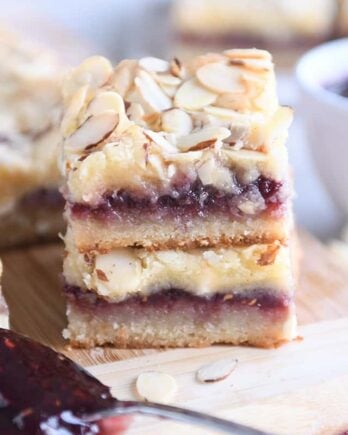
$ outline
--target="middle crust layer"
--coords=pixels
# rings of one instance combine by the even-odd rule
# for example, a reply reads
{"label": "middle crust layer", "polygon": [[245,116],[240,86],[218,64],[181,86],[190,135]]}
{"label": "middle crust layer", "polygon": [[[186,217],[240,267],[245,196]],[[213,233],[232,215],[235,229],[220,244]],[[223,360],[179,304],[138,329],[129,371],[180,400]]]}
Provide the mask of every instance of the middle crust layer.
{"label": "middle crust layer", "polygon": [[93,252],[83,253],[78,252],[69,233],[66,238],[67,254],[64,261],[64,276],[69,285],[93,292],[102,298],[109,301],[120,301],[130,296],[141,294],[148,295],[160,290],[172,288],[180,288],[191,294],[205,296],[235,292],[246,292],[255,287],[272,289],[276,294],[279,290],[293,295],[293,278],[291,272],[290,248],[277,242],[269,244],[258,244],[247,247],[237,247],[225,249],[197,249],[184,251],[176,250],[148,251],[144,249],[128,248],[114,249],[106,253]]}

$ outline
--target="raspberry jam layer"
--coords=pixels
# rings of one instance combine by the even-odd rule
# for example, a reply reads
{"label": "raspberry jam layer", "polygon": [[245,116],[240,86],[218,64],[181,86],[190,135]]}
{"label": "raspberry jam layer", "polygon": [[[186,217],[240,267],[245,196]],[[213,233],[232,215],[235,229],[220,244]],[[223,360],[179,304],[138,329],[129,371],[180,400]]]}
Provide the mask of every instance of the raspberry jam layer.
{"label": "raspberry jam layer", "polygon": [[88,423],[83,420],[83,415],[93,414],[97,412],[117,406],[117,400],[111,396],[109,389],[68,358],[39,343],[8,330],[0,329],[0,433],[8,435],[23,434],[29,435],[44,434],[113,434],[122,434],[128,425],[128,417],[119,417],[96,423]]}
{"label": "raspberry jam layer", "polygon": [[21,206],[28,209],[33,208],[45,206],[51,209],[62,209],[64,206],[64,200],[61,194],[58,189],[53,188],[47,189],[49,188],[41,188],[29,193],[22,197],[21,202]]}
{"label": "raspberry jam layer", "polygon": [[67,285],[65,287],[65,292],[70,302],[78,305],[82,309],[101,311],[112,311],[114,307],[121,310],[125,308],[129,310],[139,311],[139,308],[145,308],[150,306],[163,312],[179,311],[182,305],[191,307],[195,314],[214,316],[219,313],[222,307],[233,307],[237,309],[252,308],[267,312],[282,312],[287,310],[292,301],[290,296],[283,293],[275,292],[271,290],[260,288],[243,292],[224,294],[217,294],[207,297],[193,295],[183,290],[173,288],[160,291],[146,296],[142,295],[131,296],[120,302],[109,302],[100,298],[93,291],[85,291],[76,286]]}
{"label": "raspberry jam layer", "polygon": [[143,216],[149,216],[158,219],[174,218],[178,217],[185,219],[196,216],[203,218],[211,214],[223,214],[235,219],[240,219],[248,215],[238,207],[247,200],[253,203],[258,211],[251,216],[255,217],[265,214],[275,217],[282,216],[288,195],[286,186],[280,182],[261,176],[252,183],[246,185],[238,184],[237,193],[229,194],[212,186],[203,185],[199,180],[188,186],[181,185],[172,191],[171,195],[165,195],[154,198],[147,196],[131,193],[124,190],[105,193],[102,202],[93,207],[87,204],[77,203],[70,203],[69,207],[73,216],[78,219],[92,218],[98,220],[129,220],[133,217],[137,219]]}

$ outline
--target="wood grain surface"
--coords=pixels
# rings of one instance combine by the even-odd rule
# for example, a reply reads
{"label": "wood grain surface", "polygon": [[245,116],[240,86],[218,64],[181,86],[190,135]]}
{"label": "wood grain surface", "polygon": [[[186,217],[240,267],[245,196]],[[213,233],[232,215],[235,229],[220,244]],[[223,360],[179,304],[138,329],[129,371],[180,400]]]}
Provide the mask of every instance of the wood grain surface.
{"label": "wood grain surface", "polygon": [[[109,348],[88,350],[72,349],[62,340],[61,331],[65,324],[65,307],[61,292],[62,281],[61,274],[62,245],[41,246],[1,253],[4,266],[3,289],[9,303],[13,328],[57,349],[85,366],[111,388],[119,399],[135,398],[134,381],[139,373],[145,370],[161,370],[174,375],[180,388],[174,404],[212,413],[276,433],[287,434],[339,434],[348,428],[348,267],[343,264],[322,244],[307,234],[301,233],[302,254],[300,280],[297,294],[298,314],[301,339],[277,349],[269,350],[241,347],[217,346],[201,349],[182,349],[161,351],[151,350],[120,350]],[[239,362],[236,369],[227,380],[209,385],[200,385],[195,379],[195,373],[201,365],[221,358],[237,358]],[[169,424],[150,422],[141,425],[142,429],[133,433],[165,433],[169,433]]]}

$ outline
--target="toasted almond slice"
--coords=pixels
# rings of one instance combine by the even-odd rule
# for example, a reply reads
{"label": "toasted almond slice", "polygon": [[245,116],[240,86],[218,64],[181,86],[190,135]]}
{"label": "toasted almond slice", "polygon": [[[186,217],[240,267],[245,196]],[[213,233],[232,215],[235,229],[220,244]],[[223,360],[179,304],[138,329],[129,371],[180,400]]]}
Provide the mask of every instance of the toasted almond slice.
{"label": "toasted almond slice", "polygon": [[155,79],[156,81],[162,85],[166,85],[175,87],[180,85],[182,82],[182,80],[170,74],[156,74]]}
{"label": "toasted almond slice", "polygon": [[215,62],[217,63],[210,63],[201,67],[197,70],[196,75],[200,83],[212,91],[220,94],[225,93],[243,93],[245,90],[243,85],[241,81],[241,74],[238,68],[233,68],[235,67],[224,65],[226,64]]}
{"label": "toasted almond slice", "polygon": [[233,150],[235,149],[228,149],[224,148],[220,150],[223,157],[224,156],[233,162],[242,161],[240,162],[245,161],[245,162],[250,161],[257,163],[258,162],[263,162],[267,161],[268,157],[267,154],[260,152],[252,150],[239,149]]}
{"label": "toasted almond slice", "polygon": [[190,115],[183,111],[179,109],[172,109],[167,111],[163,112],[162,117],[162,126],[163,130],[169,133],[173,133],[179,135],[187,135],[192,131],[193,125],[192,119]]}
{"label": "toasted almond slice", "polygon": [[136,388],[138,393],[141,398],[147,401],[159,403],[167,403],[171,402],[178,390],[177,383],[174,377],[165,373],[160,372],[156,371],[149,371],[140,374],[136,381]]}
{"label": "toasted almond slice", "polygon": [[139,71],[137,76],[135,79],[135,84],[138,90],[142,97],[149,106],[154,112],[160,112],[169,108],[172,107],[172,102],[170,98],[164,93],[160,87],[156,82],[151,76],[151,75],[144,71]]}
{"label": "toasted almond slice", "polygon": [[138,123],[142,122],[145,115],[145,113],[143,107],[138,103],[131,103],[128,109],[127,110],[127,115],[131,121],[138,122]]}
{"label": "toasted almond slice", "polygon": [[98,94],[91,102],[87,110],[87,115],[97,115],[106,111],[111,110],[121,115],[125,113],[125,108],[124,103],[122,97],[118,93],[111,91],[106,91]]}
{"label": "toasted almond slice", "polygon": [[105,58],[101,56],[94,56],[87,59],[83,62],[69,74],[67,79],[63,82],[63,95],[65,99],[70,99],[76,90],[85,85],[89,85],[91,89],[97,89],[106,83],[111,77],[113,70],[111,63]]}
{"label": "toasted almond slice", "polygon": [[87,98],[89,87],[87,84],[76,91],[70,101],[61,124],[61,131],[64,137],[71,135],[78,127],[78,122],[80,114],[83,108],[87,103]]}
{"label": "toasted almond slice", "polygon": [[166,156],[166,160],[171,162],[178,163],[189,164],[193,164],[199,161],[203,156],[203,152],[202,150],[198,150],[196,151],[189,151],[184,153],[180,153],[172,154]]}
{"label": "toasted almond slice", "polygon": [[177,142],[177,147],[182,151],[186,151],[194,147],[198,144],[214,140],[224,140],[230,136],[230,131],[224,127],[208,126],[198,131],[185,136],[178,137]]}
{"label": "toasted almond slice", "polygon": [[119,115],[113,111],[107,111],[98,115],[89,117],[71,136],[66,139],[66,147],[67,147],[76,152],[82,151],[84,149],[89,146],[97,144],[110,135],[117,126],[119,119]]}
{"label": "toasted almond slice", "polygon": [[166,61],[159,58],[153,57],[145,57],[139,60],[139,66],[140,66],[150,72],[157,72],[161,73],[162,72],[166,72],[169,70],[170,66],[169,62]]}
{"label": "toasted almond slice", "polygon": [[192,75],[194,75],[198,69],[205,65],[210,63],[225,62],[227,61],[226,57],[218,53],[208,53],[206,54],[200,55],[194,58],[186,64],[189,71]]}
{"label": "toasted almond slice", "polygon": [[178,87],[176,86],[171,86],[159,83],[161,88],[168,97],[173,98],[175,97]]}
{"label": "toasted almond slice", "polygon": [[229,58],[233,60],[234,59],[263,59],[272,60],[272,56],[271,55],[268,51],[253,48],[249,49],[231,49],[224,51],[224,54]]}
{"label": "toasted almond slice", "polygon": [[205,113],[207,113],[217,117],[232,121],[245,122],[247,122],[248,118],[246,115],[239,112],[235,110],[225,108],[214,106],[208,106],[203,109]]}
{"label": "toasted almond slice", "polygon": [[273,70],[273,64],[271,60],[265,59],[241,59],[243,60],[238,60],[238,65],[243,68],[257,72],[268,72]]}
{"label": "toasted almond slice", "polygon": [[193,78],[183,83],[176,94],[174,102],[176,107],[192,110],[197,110],[214,103],[217,97],[216,93],[214,93],[203,87],[199,83],[197,79]]}
{"label": "toasted almond slice", "polygon": [[163,151],[165,151],[169,153],[176,153],[177,151],[176,147],[173,145],[168,141],[159,133],[155,132],[151,130],[144,130],[144,134],[152,141],[161,147]]}
{"label": "toasted almond slice", "polygon": [[199,382],[205,383],[216,382],[221,381],[227,378],[235,369],[237,365],[238,361],[235,359],[222,359],[224,360],[219,360],[201,367],[197,372],[196,377]]}
{"label": "toasted almond slice", "polygon": [[228,109],[244,111],[250,108],[250,98],[247,94],[225,93],[220,95],[219,95],[216,101],[215,105],[219,107],[228,108]]}
{"label": "toasted almond slice", "polygon": [[134,82],[136,71],[139,63],[135,60],[122,60],[117,66],[114,71],[112,79],[112,85],[116,92],[120,94],[122,98],[125,98]]}
{"label": "toasted almond slice", "polygon": [[173,58],[170,62],[170,70],[171,74],[179,78],[183,79],[185,75],[185,69],[182,64],[177,58]]}

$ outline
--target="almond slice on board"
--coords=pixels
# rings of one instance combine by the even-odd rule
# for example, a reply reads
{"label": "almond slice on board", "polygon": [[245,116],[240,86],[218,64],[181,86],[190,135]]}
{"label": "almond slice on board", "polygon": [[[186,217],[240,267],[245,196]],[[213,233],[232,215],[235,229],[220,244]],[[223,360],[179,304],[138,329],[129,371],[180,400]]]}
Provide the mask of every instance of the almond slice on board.
{"label": "almond slice on board", "polygon": [[178,388],[177,383],[174,377],[165,373],[154,371],[148,371],[140,374],[136,381],[136,388],[138,393],[141,398],[147,401],[159,403],[167,403],[171,402],[174,397],[176,393]]}
{"label": "almond slice on board", "polygon": [[223,359],[211,363],[206,365],[202,367],[197,371],[196,376],[197,380],[202,383],[208,383],[221,381],[227,378],[235,369],[239,360],[233,359]]}

